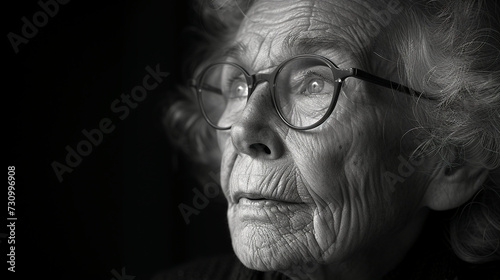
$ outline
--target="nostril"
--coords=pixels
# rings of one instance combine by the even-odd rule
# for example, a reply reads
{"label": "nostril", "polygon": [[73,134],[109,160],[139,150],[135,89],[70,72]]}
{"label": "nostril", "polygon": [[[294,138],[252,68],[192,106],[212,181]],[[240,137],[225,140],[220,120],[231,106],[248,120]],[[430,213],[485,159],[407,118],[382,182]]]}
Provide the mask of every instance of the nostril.
{"label": "nostril", "polygon": [[258,154],[264,152],[264,153],[269,155],[271,154],[271,150],[265,145],[260,143],[250,144],[250,149],[255,151]]}
{"label": "nostril", "polygon": [[264,146],[264,152],[267,154],[271,154],[271,150],[266,146]]}

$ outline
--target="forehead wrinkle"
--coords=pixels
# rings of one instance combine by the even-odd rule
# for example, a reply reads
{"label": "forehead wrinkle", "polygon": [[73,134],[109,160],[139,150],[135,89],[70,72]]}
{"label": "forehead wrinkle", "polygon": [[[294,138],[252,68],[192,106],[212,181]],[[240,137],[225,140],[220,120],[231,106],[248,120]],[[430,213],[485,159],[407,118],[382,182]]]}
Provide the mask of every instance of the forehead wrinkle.
{"label": "forehead wrinkle", "polygon": [[[298,35],[290,33],[286,37],[282,42],[281,48],[282,52],[277,54],[271,54],[272,50],[270,47],[267,51],[271,66],[272,65],[276,65],[288,59],[298,55],[305,54],[328,53],[335,54],[333,58],[329,57],[337,66],[347,59],[349,55],[349,48],[347,43],[343,39],[332,36],[310,37],[301,37]],[[248,56],[249,46],[241,42],[236,42],[225,51],[224,54],[226,58],[231,58],[243,64],[242,66],[246,67],[255,66],[255,57],[250,63],[250,59]],[[263,42],[261,41],[258,48],[262,48]]]}
{"label": "forehead wrinkle", "polygon": [[279,64],[283,57],[282,53],[285,51],[282,46],[283,39],[290,30],[300,30],[306,32],[311,29],[314,11],[317,4],[316,0],[311,0],[307,1],[299,1],[295,2],[292,9],[289,1],[257,1],[243,21],[236,37],[238,41],[242,42],[247,45],[246,51],[238,53],[239,58],[246,59],[255,69],[266,67],[270,64],[274,65]]}
{"label": "forehead wrinkle", "polygon": [[[274,48],[274,44],[275,38],[271,37],[269,42],[266,42],[266,39],[270,37],[269,36],[270,32],[267,32],[266,34],[262,36],[262,41],[261,39],[258,46],[256,49],[256,55],[251,58],[248,56],[247,58],[250,63],[250,67],[251,67],[256,70],[254,71],[258,71],[260,70],[256,68],[269,67],[270,64],[271,65],[275,64],[275,59],[274,61],[272,52]],[[259,65],[257,64],[259,60],[259,54],[263,52],[266,52],[267,54],[266,56],[268,61],[269,62],[264,65]],[[262,70],[264,69],[259,69]]]}
{"label": "forehead wrinkle", "polygon": [[[283,43],[283,48],[286,53],[286,57],[291,57],[302,54],[315,54],[321,52],[334,52],[338,54],[338,55],[347,56],[349,48],[348,44],[342,38],[334,36],[324,36],[304,37],[294,34],[288,34]],[[333,61],[335,63],[337,62]]]}
{"label": "forehead wrinkle", "polygon": [[[248,17],[245,18],[244,23],[251,25],[256,23],[263,27],[278,28],[288,24],[294,21],[294,28],[298,24],[297,20],[299,20],[301,25],[308,26],[316,5],[316,0],[310,0],[306,1],[302,0],[298,1],[279,1],[276,0],[272,1],[257,1],[257,2],[248,13]],[[274,17],[279,14],[278,18]]]}
{"label": "forehead wrinkle", "polygon": [[[337,66],[342,61],[351,59],[358,62],[359,57],[353,57],[354,53],[359,54],[358,45],[356,39],[356,32],[348,27],[358,26],[359,17],[364,16],[363,11],[351,11],[339,3],[326,1],[309,0],[311,1],[301,1],[290,11],[290,5],[282,5],[283,1],[259,1],[244,20],[237,36],[237,43],[230,47],[227,52],[228,56],[246,64],[241,66],[260,68],[277,64],[296,55],[311,53],[326,54]],[[336,11],[328,17],[321,17],[322,13],[327,13],[332,10]],[[277,12],[281,15],[277,18],[273,15]],[[348,18],[347,13],[355,16]],[[278,30],[289,30],[287,32]],[[269,9],[270,4],[273,9]],[[267,30],[267,33],[261,33]]]}
{"label": "forehead wrinkle", "polygon": [[[225,56],[225,60],[234,60],[242,66],[249,72],[258,72],[268,68],[272,68],[278,64],[276,57],[278,57],[278,54],[274,53],[275,49],[274,47],[265,47],[270,43],[265,40],[265,35],[260,34],[255,32],[248,32],[247,35],[253,35],[261,39],[254,39],[249,41],[245,40],[235,42],[232,46],[228,47],[226,51],[224,51]],[[254,53],[262,55],[264,51],[266,54],[266,65],[258,65],[258,55],[252,56],[253,52]],[[267,39],[272,41],[275,39]],[[280,49],[282,47],[277,47]]]}

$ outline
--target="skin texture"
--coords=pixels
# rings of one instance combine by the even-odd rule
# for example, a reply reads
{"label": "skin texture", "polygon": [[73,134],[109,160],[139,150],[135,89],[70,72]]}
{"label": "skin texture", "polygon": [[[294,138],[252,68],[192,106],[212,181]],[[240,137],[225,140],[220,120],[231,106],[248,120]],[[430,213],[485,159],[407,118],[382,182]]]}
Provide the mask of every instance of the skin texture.
{"label": "skin texture", "polygon": [[[416,125],[411,122],[411,97],[352,78],[344,84],[335,110],[325,123],[314,129],[306,131],[293,130],[280,120],[273,107],[268,84],[263,82],[257,86],[242,115],[229,131],[218,131],[218,141],[222,152],[221,181],[224,193],[229,203],[227,215],[234,249],[240,260],[248,267],[263,271],[277,270],[297,279],[377,279],[395,267],[417,237],[427,214],[422,200],[432,174],[423,168],[433,165],[424,159],[406,179],[392,187],[384,175],[386,171],[397,175],[401,161],[398,156],[407,159],[415,144],[410,130]],[[325,37],[334,38],[330,47],[315,48],[310,51],[325,56],[342,68],[357,67],[389,79],[396,79],[391,73],[383,72],[369,62],[375,60],[367,49],[374,37],[366,32],[364,22],[372,16],[370,9],[356,1],[259,1],[247,14],[233,43],[243,45],[242,52],[227,59],[238,63],[253,73],[268,73],[282,61],[302,51],[289,50],[284,42],[292,38],[311,38]]]}

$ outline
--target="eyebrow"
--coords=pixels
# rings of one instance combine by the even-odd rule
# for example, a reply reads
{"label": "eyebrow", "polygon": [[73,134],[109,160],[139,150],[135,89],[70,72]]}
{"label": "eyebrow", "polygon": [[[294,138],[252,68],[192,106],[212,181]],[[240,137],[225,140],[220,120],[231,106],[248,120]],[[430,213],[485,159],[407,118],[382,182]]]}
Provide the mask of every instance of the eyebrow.
{"label": "eyebrow", "polygon": [[290,34],[285,37],[283,44],[283,51],[289,56],[293,56],[301,54],[315,53],[321,51],[337,51],[342,53],[346,52],[349,48],[347,43],[343,39],[336,36],[326,36],[304,37],[300,37],[296,35]]}
{"label": "eyebrow", "polygon": [[223,49],[222,56],[224,58],[229,57],[237,59],[241,57],[245,53],[247,52],[248,48],[247,46],[240,42],[236,42],[236,43],[232,45],[224,50]]}
{"label": "eyebrow", "polygon": [[[310,54],[322,51],[337,51],[343,54],[348,53],[349,46],[346,42],[337,36],[326,36],[306,37],[302,37],[292,34],[288,34],[283,41],[282,50],[281,54],[277,57],[279,61],[283,61],[291,57],[302,54]],[[224,58],[230,57],[239,60],[248,52],[248,46],[240,42],[237,42],[224,50],[223,49],[222,56]]]}

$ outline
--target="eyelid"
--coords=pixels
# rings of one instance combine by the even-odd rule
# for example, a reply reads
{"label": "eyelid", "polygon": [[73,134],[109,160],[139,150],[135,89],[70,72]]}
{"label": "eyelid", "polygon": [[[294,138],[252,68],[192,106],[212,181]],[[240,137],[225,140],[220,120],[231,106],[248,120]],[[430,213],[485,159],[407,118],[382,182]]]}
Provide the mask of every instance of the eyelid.
{"label": "eyelid", "polygon": [[236,81],[243,81],[246,85],[246,79],[241,75],[235,75],[231,77],[230,77],[227,82],[227,84],[231,85]]}
{"label": "eyelid", "polygon": [[[292,89],[293,88],[300,87],[302,87],[304,82],[311,77],[320,77],[324,79],[325,78],[321,75],[318,75],[318,74],[310,70],[308,70],[304,73],[299,75],[293,75],[292,78],[294,78],[290,80]],[[327,81],[330,79],[326,79]]]}
{"label": "eyelid", "polygon": [[328,82],[332,84],[332,85],[334,84],[334,80],[331,79],[324,76],[319,73],[315,72],[312,70],[308,70],[306,73],[305,77],[307,78],[310,77],[315,76],[319,77]]}
{"label": "eyelid", "polygon": [[239,73],[234,72],[236,73],[230,73],[227,78],[224,78],[224,85],[225,87],[232,86],[235,81],[242,81],[246,82],[246,80],[243,75],[244,74],[237,72]]}

